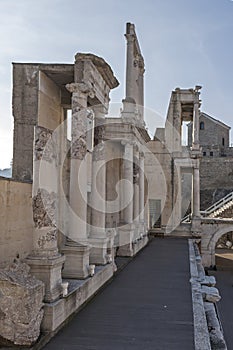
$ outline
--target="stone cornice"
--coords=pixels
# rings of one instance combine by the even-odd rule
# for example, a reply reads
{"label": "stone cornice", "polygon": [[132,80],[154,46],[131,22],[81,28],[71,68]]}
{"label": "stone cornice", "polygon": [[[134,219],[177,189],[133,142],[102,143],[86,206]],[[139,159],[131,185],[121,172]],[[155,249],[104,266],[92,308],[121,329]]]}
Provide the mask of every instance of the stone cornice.
{"label": "stone cornice", "polygon": [[91,61],[99,72],[106,83],[109,87],[111,89],[112,89],[116,88],[119,84],[118,80],[115,77],[111,68],[106,61],[102,58],[93,54],[89,53],[77,53],[75,56],[75,63],[79,62],[80,61]]}

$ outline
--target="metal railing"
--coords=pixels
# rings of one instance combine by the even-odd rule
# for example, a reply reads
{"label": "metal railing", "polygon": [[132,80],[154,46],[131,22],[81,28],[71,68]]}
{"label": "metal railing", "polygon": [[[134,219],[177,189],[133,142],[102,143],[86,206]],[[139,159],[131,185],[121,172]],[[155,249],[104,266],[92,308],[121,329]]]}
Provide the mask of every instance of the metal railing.
{"label": "metal railing", "polygon": [[[230,204],[231,200],[233,206],[233,192],[232,192],[227,195],[212,205],[204,211],[200,211],[201,216],[206,217],[207,217],[216,212],[217,210],[222,209],[224,210],[224,205]],[[191,214],[189,214],[183,218],[181,222],[184,223],[192,222],[191,221]],[[226,207],[225,209],[227,209]]]}
{"label": "metal railing", "polygon": [[233,200],[233,192],[230,193],[212,205],[203,212],[203,213],[207,213],[205,214],[209,215],[211,214],[222,207],[226,204],[227,204],[231,201]]}

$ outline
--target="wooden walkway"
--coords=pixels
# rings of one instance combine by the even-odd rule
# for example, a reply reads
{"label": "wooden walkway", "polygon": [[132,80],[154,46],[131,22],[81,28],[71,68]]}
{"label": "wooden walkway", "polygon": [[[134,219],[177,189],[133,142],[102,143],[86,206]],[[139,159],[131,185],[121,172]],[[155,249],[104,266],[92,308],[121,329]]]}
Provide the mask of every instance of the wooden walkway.
{"label": "wooden walkway", "polygon": [[194,350],[193,318],[188,253],[188,239],[174,238],[154,238],[150,244],[141,252],[94,298],[88,303],[86,307],[75,316],[68,325],[61,330],[43,349],[49,350],[132,350]]}

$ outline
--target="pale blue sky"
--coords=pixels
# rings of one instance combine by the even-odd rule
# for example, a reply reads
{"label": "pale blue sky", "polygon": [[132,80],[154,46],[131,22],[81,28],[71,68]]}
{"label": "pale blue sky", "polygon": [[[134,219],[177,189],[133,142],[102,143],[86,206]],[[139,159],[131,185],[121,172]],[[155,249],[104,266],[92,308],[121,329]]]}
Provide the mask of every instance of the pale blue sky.
{"label": "pale blue sky", "polygon": [[[121,84],[111,95],[112,102],[120,102],[124,96],[125,48],[125,42],[124,35],[126,21],[135,23],[146,65],[145,84],[145,106],[165,116],[171,92],[176,87],[190,88],[198,84],[203,85],[202,94],[202,110],[232,126],[233,106],[233,72],[232,68],[233,56],[233,1],[229,0],[146,0],[142,1],[134,0],[91,0],[87,1],[73,0],[0,0],[0,41],[1,45],[0,60],[0,168],[8,166],[12,157],[12,135],[13,121],[11,109],[11,89],[12,71],[11,62],[63,62],[72,63],[76,52],[91,52],[101,56],[111,65],[117,78]],[[149,117],[147,121],[150,132],[154,133],[155,117]]]}

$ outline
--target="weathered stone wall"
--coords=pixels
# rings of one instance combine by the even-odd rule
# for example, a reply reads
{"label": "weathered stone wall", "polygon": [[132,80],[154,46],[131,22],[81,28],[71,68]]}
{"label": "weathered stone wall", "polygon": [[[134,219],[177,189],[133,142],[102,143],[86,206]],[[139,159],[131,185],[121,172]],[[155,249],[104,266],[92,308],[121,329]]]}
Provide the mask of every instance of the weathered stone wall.
{"label": "weathered stone wall", "polygon": [[32,189],[32,185],[29,183],[18,182],[7,179],[0,178],[0,220],[1,224],[0,233],[0,266],[7,262],[11,262],[18,256],[20,259],[26,257],[32,249],[32,233],[33,229],[31,197]]}
{"label": "weathered stone wall", "polygon": [[14,127],[13,171],[13,178],[17,180],[32,180],[33,164],[33,150],[34,128],[37,124],[53,131],[64,119],[63,110],[61,106],[61,91],[59,87],[40,70],[40,64],[21,64],[15,63],[13,67],[13,105]]}
{"label": "weathered stone wall", "polygon": [[[213,156],[218,156],[221,151],[225,151],[229,146],[229,129],[226,128],[216,121],[212,120],[206,117],[205,118],[205,114],[201,114],[200,117],[200,123],[203,122],[204,124],[204,129],[200,129],[199,132],[200,145],[202,146],[203,150],[207,152],[206,156],[210,156],[209,151],[213,151]],[[188,145],[191,146],[192,144],[192,124],[190,124],[188,128]],[[224,144],[223,146],[222,140],[224,137]],[[216,149],[216,147],[217,146],[220,148]]]}
{"label": "weathered stone wall", "polygon": [[145,160],[145,172],[148,183],[148,196],[149,200],[152,199],[161,200],[161,210],[162,214],[161,218],[162,220],[161,225],[167,225],[171,215],[172,204],[167,201],[168,197],[170,200],[172,197],[172,189],[171,172],[172,174],[171,166],[172,168],[171,156],[166,149],[162,149],[161,143],[158,141],[150,141],[147,145],[149,152],[146,153]]}
{"label": "weathered stone wall", "polygon": [[233,191],[233,157],[220,157],[209,159],[203,157],[201,160],[200,169],[200,177],[201,199],[201,209],[204,210],[206,209],[215,202],[222,198],[229,193]]}
{"label": "weathered stone wall", "polygon": [[37,123],[38,113],[38,97],[39,75],[39,67],[35,64],[19,64],[14,63],[13,68],[13,105],[14,127],[14,137],[13,160],[13,178],[17,180],[32,180],[33,158],[33,149],[34,127]]}
{"label": "weathered stone wall", "polygon": [[63,120],[62,116],[63,116],[62,112],[61,103],[61,94],[60,90],[56,84],[50,79],[41,71],[39,73],[39,87],[38,118],[38,125],[42,126],[48,129],[52,130],[56,129]]}

